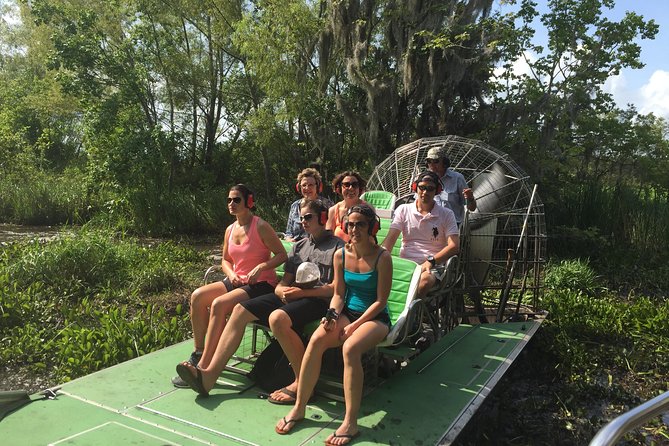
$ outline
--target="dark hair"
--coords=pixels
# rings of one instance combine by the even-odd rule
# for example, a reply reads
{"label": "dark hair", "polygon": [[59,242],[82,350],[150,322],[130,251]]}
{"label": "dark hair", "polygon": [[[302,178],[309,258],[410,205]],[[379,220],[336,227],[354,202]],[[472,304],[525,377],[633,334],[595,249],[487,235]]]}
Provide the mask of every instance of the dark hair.
{"label": "dark hair", "polygon": [[348,217],[353,213],[359,213],[367,219],[368,223],[368,231],[369,235],[373,235],[375,241],[378,245],[378,241],[375,234],[380,228],[380,220],[372,206],[368,204],[363,202],[348,209],[344,222],[348,223]]}
{"label": "dark hair", "polygon": [[301,201],[300,206],[300,210],[305,208],[314,213],[319,214],[322,212],[328,212],[328,207],[324,204],[322,200],[318,199],[312,200],[306,199]]}
{"label": "dark hair", "polygon": [[426,180],[433,183],[435,187],[439,187],[440,183],[440,179],[438,175],[434,172],[428,170],[424,170],[426,171],[423,171],[417,176],[415,180],[416,184],[426,181]]}
{"label": "dark hair", "polygon": [[[235,185],[230,188],[230,191],[236,191],[240,193],[243,197],[244,205],[252,211],[256,210],[255,203],[254,194],[252,190],[245,185],[240,183]],[[251,198],[252,205],[249,207],[249,198]]]}
{"label": "dark hair", "polygon": [[361,195],[365,189],[366,181],[358,172],[352,171],[346,171],[336,175],[332,182],[333,189],[339,193],[341,193],[341,183],[343,182],[344,178],[348,176],[352,176],[356,178],[359,184],[359,190]]}

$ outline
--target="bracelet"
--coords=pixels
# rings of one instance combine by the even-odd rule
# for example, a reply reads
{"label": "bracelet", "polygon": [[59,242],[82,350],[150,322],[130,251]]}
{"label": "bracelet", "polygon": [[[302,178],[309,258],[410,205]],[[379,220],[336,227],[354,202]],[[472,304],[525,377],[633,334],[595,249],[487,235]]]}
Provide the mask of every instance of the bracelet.
{"label": "bracelet", "polygon": [[326,321],[337,320],[339,316],[339,315],[334,308],[329,308],[326,313],[325,316]]}

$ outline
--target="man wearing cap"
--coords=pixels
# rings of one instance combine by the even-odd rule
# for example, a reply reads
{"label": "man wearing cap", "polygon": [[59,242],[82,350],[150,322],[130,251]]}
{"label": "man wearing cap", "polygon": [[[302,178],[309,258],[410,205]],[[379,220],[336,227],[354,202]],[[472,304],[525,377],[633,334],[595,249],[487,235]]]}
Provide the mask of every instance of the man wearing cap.
{"label": "man wearing cap", "polygon": [[450,257],[458,253],[459,249],[459,232],[453,211],[437,204],[435,198],[440,184],[438,175],[431,171],[422,171],[412,185],[417,195],[416,201],[398,206],[396,210],[387,235],[382,244],[385,249],[391,251],[401,232],[403,237],[400,252],[400,257],[414,261],[420,265],[422,271],[418,287],[418,297],[423,297],[437,282],[437,273]]}
{"label": "man wearing cap", "polygon": [[302,239],[294,244],[284,267],[284,275],[273,293],[260,296],[241,303],[235,306],[209,364],[200,363],[197,370],[193,367],[179,373],[183,380],[192,388],[200,393],[207,393],[214,385],[218,377],[240,344],[247,324],[256,321],[269,326],[282,347],[295,373],[296,381],[285,388],[276,391],[270,396],[269,401],[278,404],[294,404],[297,390],[297,379],[305,349],[301,334],[305,326],[312,321],[321,319],[327,311],[333,292],[331,283],[334,278],[333,258],[336,250],[344,247],[344,242],[325,228],[328,215],[328,207],[321,200],[305,200],[300,207],[300,219],[308,237]]}
{"label": "man wearing cap", "polygon": [[463,175],[450,169],[450,161],[444,149],[438,148],[430,148],[426,158],[426,166],[428,170],[436,173],[439,177],[443,188],[442,192],[435,197],[435,201],[439,204],[450,209],[454,212],[458,227],[464,219],[464,211],[465,205],[470,212],[475,211],[477,206],[472,190],[468,186]]}

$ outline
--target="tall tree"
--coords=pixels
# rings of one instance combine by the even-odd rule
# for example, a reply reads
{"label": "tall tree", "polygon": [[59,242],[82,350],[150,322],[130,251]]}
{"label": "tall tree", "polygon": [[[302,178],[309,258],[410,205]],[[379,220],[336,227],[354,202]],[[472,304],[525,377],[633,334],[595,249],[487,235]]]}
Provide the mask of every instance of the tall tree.
{"label": "tall tree", "polygon": [[[602,156],[625,152],[625,138],[620,138],[633,123],[633,116],[619,113],[611,96],[603,91],[604,82],[611,76],[618,74],[623,67],[639,68],[643,66],[640,57],[640,48],[635,39],[653,39],[659,29],[653,20],[646,21],[638,15],[629,11],[621,21],[611,21],[603,11],[614,6],[613,0],[597,0],[575,1],[551,0],[548,4],[550,11],[540,16],[535,3],[530,0],[522,0],[518,13],[512,16],[521,21],[521,25],[509,34],[512,38],[505,42],[506,61],[498,79],[492,79],[489,85],[492,99],[488,112],[488,126],[481,131],[484,138],[498,143],[518,159],[540,159],[544,161],[528,166],[535,178],[542,180],[553,179],[545,185],[561,184],[555,173],[572,177],[575,172],[582,176],[593,169],[595,173],[599,169],[592,163],[600,163]],[[533,44],[533,23],[538,18],[547,32],[548,40],[546,48]],[[517,73],[510,67],[519,59],[527,64],[529,72]]]}

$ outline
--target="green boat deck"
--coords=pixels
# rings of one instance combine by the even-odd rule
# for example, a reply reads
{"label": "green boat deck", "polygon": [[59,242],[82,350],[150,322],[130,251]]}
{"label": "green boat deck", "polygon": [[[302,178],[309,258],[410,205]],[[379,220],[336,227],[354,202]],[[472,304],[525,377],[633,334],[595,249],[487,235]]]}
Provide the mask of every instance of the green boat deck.
{"label": "green boat deck", "polygon": [[[308,407],[305,421],[298,423],[288,436],[274,433],[274,423],[288,412],[289,407],[267,403],[265,394],[244,376],[233,372],[224,372],[209,397],[199,397],[190,389],[174,389],[170,381],[178,361],[187,358],[192,348],[190,340],[109,368],[62,385],[56,399],[36,401],[8,415],[0,424],[0,437],[4,445],[100,445],[111,444],[160,445],[296,445],[321,444],[338,425],[344,411],[344,404],[317,396]],[[352,444],[422,445],[451,443],[542,323],[540,319],[523,322],[459,326],[389,379],[383,381],[363,399],[359,421],[362,434]]]}

